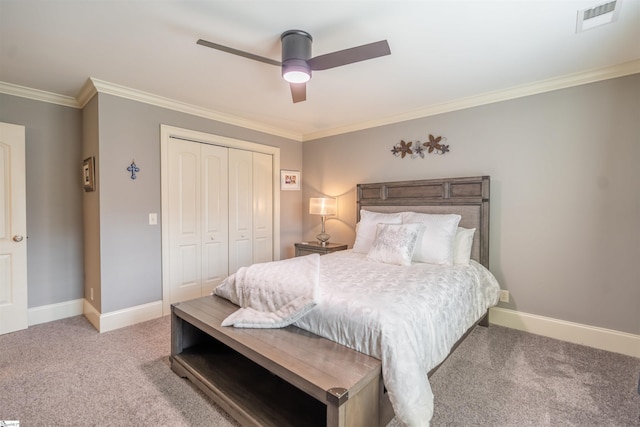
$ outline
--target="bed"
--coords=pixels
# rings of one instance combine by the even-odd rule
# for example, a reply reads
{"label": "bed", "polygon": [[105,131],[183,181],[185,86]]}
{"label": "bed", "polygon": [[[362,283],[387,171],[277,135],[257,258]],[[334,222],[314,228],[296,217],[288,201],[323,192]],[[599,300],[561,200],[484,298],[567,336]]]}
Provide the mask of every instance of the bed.
{"label": "bed", "polygon": [[[329,408],[322,425],[373,425],[385,425],[395,415],[407,425],[428,425],[433,411],[433,399],[427,378],[478,322],[488,326],[488,309],[498,301],[499,286],[489,271],[489,176],[465,178],[361,184],[357,186],[358,229],[352,250],[320,256],[316,254],[289,260],[253,266],[238,272],[217,289],[216,293],[241,307],[225,308],[225,313],[201,328],[213,336],[304,391],[305,373],[296,366],[304,356],[298,355],[288,363],[281,355],[264,357],[265,350],[257,350],[260,338],[277,332],[255,329],[247,329],[251,342],[238,344],[239,336],[229,336],[244,328],[284,328],[282,332],[302,330],[373,358],[354,362],[353,370],[363,370],[350,389],[334,387],[327,391],[327,400],[332,401],[331,393],[339,395],[334,409]],[[362,402],[341,408],[340,394],[344,395],[351,391],[355,401],[365,394],[373,395],[377,401],[362,397]],[[171,357],[176,360],[184,347],[184,334],[176,332]],[[287,343],[279,347],[295,348],[299,333],[277,335]],[[195,316],[179,314],[178,322],[187,319],[191,322]],[[173,369],[187,376],[183,364]],[[358,416],[348,417],[349,412],[359,412]],[[462,255],[453,258],[460,246]],[[450,244],[434,244],[449,239]],[[226,394],[217,387],[216,395]],[[262,420],[247,424],[265,424]],[[213,325],[221,319],[221,325]]]}

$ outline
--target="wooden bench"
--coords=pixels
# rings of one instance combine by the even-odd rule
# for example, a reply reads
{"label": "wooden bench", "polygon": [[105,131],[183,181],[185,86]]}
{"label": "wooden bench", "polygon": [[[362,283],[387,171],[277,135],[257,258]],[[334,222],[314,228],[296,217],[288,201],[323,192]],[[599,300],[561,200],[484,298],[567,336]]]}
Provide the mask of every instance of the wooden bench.
{"label": "wooden bench", "polygon": [[368,426],[385,425],[393,416],[382,382],[381,364],[379,360],[293,326],[280,329],[243,329],[220,326],[222,320],[239,307],[217,296],[208,296],[172,305],[172,330],[171,368],[177,374],[190,380],[233,417],[245,426]]}

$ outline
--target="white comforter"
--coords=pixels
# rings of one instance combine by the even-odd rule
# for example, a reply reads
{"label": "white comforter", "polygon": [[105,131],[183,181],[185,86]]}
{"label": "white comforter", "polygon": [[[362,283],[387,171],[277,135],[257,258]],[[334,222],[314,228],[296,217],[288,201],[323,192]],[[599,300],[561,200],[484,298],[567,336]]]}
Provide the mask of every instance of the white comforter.
{"label": "white comforter", "polygon": [[[332,340],[382,360],[384,382],[396,415],[405,424],[411,426],[427,426],[433,414],[433,396],[426,373],[445,359],[453,345],[486,311],[488,307],[498,304],[499,286],[491,273],[473,260],[468,266],[447,267],[418,263],[405,267],[367,261],[365,255],[344,251],[319,257],[319,278],[309,311],[295,322],[296,326]],[[215,292],[228,298],[230,286],[226,281]],[[234,293],[243,292],[234,286]]]}
{"label": "white comforter", "polygon": [[234,274],[225,279],[213,292],[233,302],[241,307],[222,321],[222,326],[231,326],[247,328],[277,328],[284,327],[294,322],[304,315],[315,306],[319,277],[319,254],[315,254],[303,257],[298,257],[275,262],[254,264],[248,267],[241,268]]}

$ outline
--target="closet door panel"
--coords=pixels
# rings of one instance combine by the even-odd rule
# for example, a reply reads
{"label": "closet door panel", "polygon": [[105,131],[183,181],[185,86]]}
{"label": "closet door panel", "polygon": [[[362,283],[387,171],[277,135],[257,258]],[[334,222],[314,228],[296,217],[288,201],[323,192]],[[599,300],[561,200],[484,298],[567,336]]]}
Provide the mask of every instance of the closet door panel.
{"label": "closet door panel", "polygon": [[179,280],[178,284],[180,291],[186,295],[185,298],[189,300],[191,296],[196,294],[195,288],[199,288],[200,277],[198,273],[199,257],[198,253],[200,252],[198,245],[193,244],[191,245],[182,245],[179,249],[179,254],[180,262],[178,274]]}
{"label": "closet door panel", "polygon": [[273,261],[273,175],[272,156],[267,154],[257,153],[253,153],[253,200],[253,263]]}
{"label": "closet door panel", "polygon": [[200,148],[198,144],[175,140],[169,145],[169,234],[170,246],[169,250],[171,298],[171,303],[199,297],[201,293],[200,275],[202,251],[201,241],[200,206]]}
{"label": "closet door panel", "polygon": [[249,265],[253,263],[253,193],[252,189],[253,181],[253,157],[251,152],[229,148],[229,187],[229,274],[235,273],[238,268]]}
{"label": "closet door panel", "polygon": [[201,159],[202,171],[201,175],[202,237],[203,256],[202,261],[202,295],[207,295],[228,276],[228,148],[204,144],[201,144]]}

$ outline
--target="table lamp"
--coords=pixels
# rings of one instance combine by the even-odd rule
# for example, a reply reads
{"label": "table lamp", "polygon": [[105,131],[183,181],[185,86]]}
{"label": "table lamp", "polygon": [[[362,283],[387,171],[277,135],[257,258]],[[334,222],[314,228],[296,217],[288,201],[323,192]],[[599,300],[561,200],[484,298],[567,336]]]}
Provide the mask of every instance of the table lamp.
{"label": "table lamp", "polygon": [[309,213],[313,215],[320,215],[322,219],[322,228],[321,233],[316,236],[317,240],[322,246],[326,246],[330,237],[330,235],[325,232],[325,222],[326,216],[336,215],[336,199],[323,197],[324,198],[310,198],[309,205]]}

